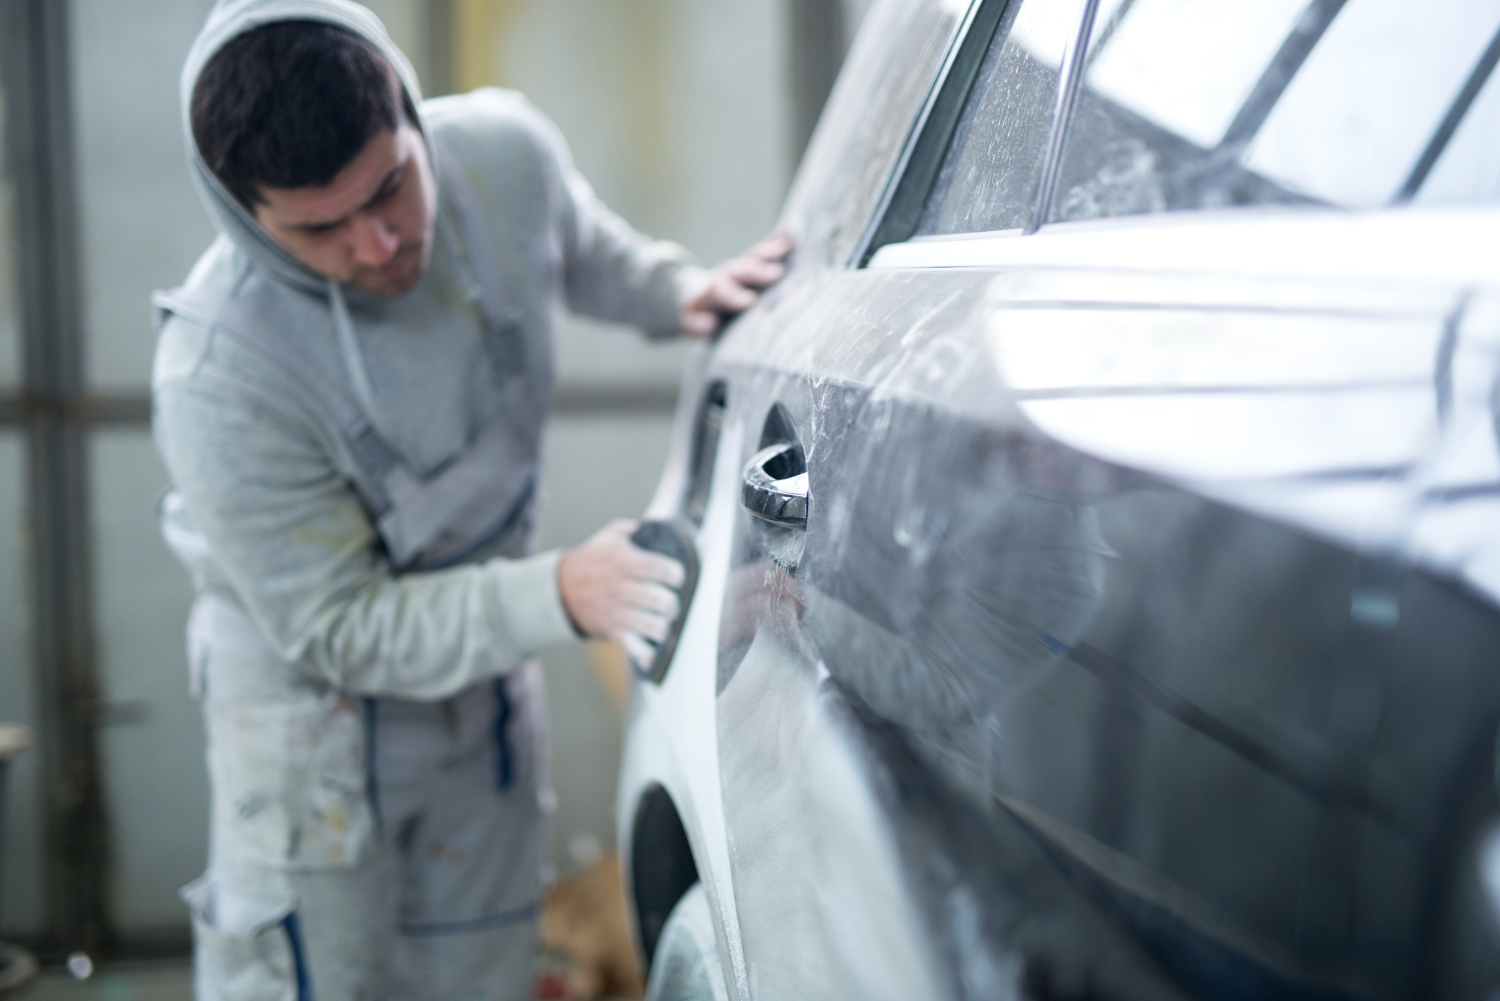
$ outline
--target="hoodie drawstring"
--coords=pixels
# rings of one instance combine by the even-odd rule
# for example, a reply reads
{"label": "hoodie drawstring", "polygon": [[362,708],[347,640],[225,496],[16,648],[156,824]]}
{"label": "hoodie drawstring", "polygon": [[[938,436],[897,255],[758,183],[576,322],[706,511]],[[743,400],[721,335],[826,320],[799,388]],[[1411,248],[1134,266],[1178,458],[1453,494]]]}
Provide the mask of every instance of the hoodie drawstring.
{"label": "hoodie drawstring", "polygon": [[366,418],[382,438],[389,443],[396,441],[382,419],[374,395],[367,368],[341,286],[337,281],[329,280],[327,286],[338,341],[343,362],[355,399]]}

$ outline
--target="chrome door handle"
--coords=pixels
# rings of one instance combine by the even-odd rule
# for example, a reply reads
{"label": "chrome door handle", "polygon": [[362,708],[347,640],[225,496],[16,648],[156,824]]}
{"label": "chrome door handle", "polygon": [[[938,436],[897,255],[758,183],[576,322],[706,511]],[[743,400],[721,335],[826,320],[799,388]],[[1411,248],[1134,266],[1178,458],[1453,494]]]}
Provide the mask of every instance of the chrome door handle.
{"label": "chrome door handle", "polygon": [[743,475],[742,504],[753,516],[768,523],[787,528],[806,529],[809,507],[808,476],[800,448],[794,444],[784,443],[767,447],[756,453],[746,467]]}

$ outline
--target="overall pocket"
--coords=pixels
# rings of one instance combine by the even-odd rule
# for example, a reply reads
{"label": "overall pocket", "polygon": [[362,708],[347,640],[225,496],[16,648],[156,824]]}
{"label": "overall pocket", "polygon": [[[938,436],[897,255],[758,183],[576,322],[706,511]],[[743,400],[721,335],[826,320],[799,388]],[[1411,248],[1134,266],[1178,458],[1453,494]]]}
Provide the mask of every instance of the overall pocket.
{"label": "overall pocket", "polygon": [[319,868],[355,866],[370,858],[375,848],[374,825],[368,796],[363,723],[357,704],[330,691],[281,703],[208,702],[205,709],[209,732],[209,761],[218,845],[244,863],[274,867]]}
{"label": "overall pocket", "polygon": [[221,864],[290,868],[335,868],[359,865],[375,852],[373,813],[369,800],[364,725],[358,702],[299,672],[278,657],[243,610],[227,600],[206,595],[199,600],[189,625],[189,648],[198,675],[207,736],[213,819],[214,854]]}

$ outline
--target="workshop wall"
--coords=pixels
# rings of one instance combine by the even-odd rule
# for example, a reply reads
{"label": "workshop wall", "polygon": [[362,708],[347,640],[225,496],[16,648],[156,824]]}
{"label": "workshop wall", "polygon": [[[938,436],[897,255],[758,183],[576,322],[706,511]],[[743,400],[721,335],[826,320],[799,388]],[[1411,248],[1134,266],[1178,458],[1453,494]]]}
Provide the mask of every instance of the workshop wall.
{"label": "workshop wall", "polygon": [[[19,381],[21,359],[16,297],[15,250],[13,236],[14,222],[13,191],[10,183],[5,144],[0,141],[0,389],[13,390]],[[0,136],[4,133],[6,109],[3,87],[0,87]]]}
{"label": "workshop wall", "polygon": [[[680,241],[707,263],[727,257],[762,236],[774,222],[789,176],[784,0],[748,0],[737,4],[708,5],[687,0],[636,0],[628,5],[601,0],[456,0],[453,78],[459,89],[496,84],[521,89],[561,127],[578,165],[606,203],[643,231]],[[571,322],[561,340],[559,362],[563,382],[582,385],[675,383],[683,355],[680,346],[652,347],[595,323]]]}
{"label": "workshop wall", "polygon": [[[34,726],[36,698],[29,656],[29,610],[26,595],[24,440],[15,428],[0,427],[0,721]],[[0,803],[0,816],[7,820],[0,832],[0,846],[11,858],[0,874],[0,901],[9,911],[29,915],[37,912],[40,886],[19,860],[36,858],[41,841],[40,810],[24,808],[35,801],[38,786],[35,756],[23,753],[8,767],[11,809],[7,815]],[[16,276],[14,200],[5,146],[0,142],[0,394],[15,393],[20,381],[21,361]],[[4,134],[6,108],[4,91],[0,88],[0,135]]]}
{"label": "workshop wall", "polygon": [[[207,835],[207,793],[199,712],[187,693],[183,629],[191,594],[186,574],[163,545],[155,525],[155,504],[168,483],[144,423],[103,428],[90,436],[89,475],[96,665],[103,704],[98,737],[112,857],[111,909],[121,932],[162,934],[183,924],[183,906],[175,891],[202,871]],[[144,0],[126,5],[100,0],[77,0],[69,6],[76,194],[80,222],[84,365],[90,391],[120,399],[147,395],[154,338],[149,306],[150,290],[176,285],[215,234],[189,182],[183,155],[177,78],[188,48],[212,3],[207,0]]]}

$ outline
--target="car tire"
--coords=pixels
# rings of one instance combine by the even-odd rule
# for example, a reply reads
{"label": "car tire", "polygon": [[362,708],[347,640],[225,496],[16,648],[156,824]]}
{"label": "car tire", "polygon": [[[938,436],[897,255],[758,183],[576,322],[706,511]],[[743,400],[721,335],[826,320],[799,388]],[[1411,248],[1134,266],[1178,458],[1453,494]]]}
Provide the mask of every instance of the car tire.
{"label": "car tire", "polygon": [[651,967],[646,997],[648,1001],[730,1001],[717,946],[713,920],[707,896],[701,883],[695,883],[674,906],[662,930]]}

